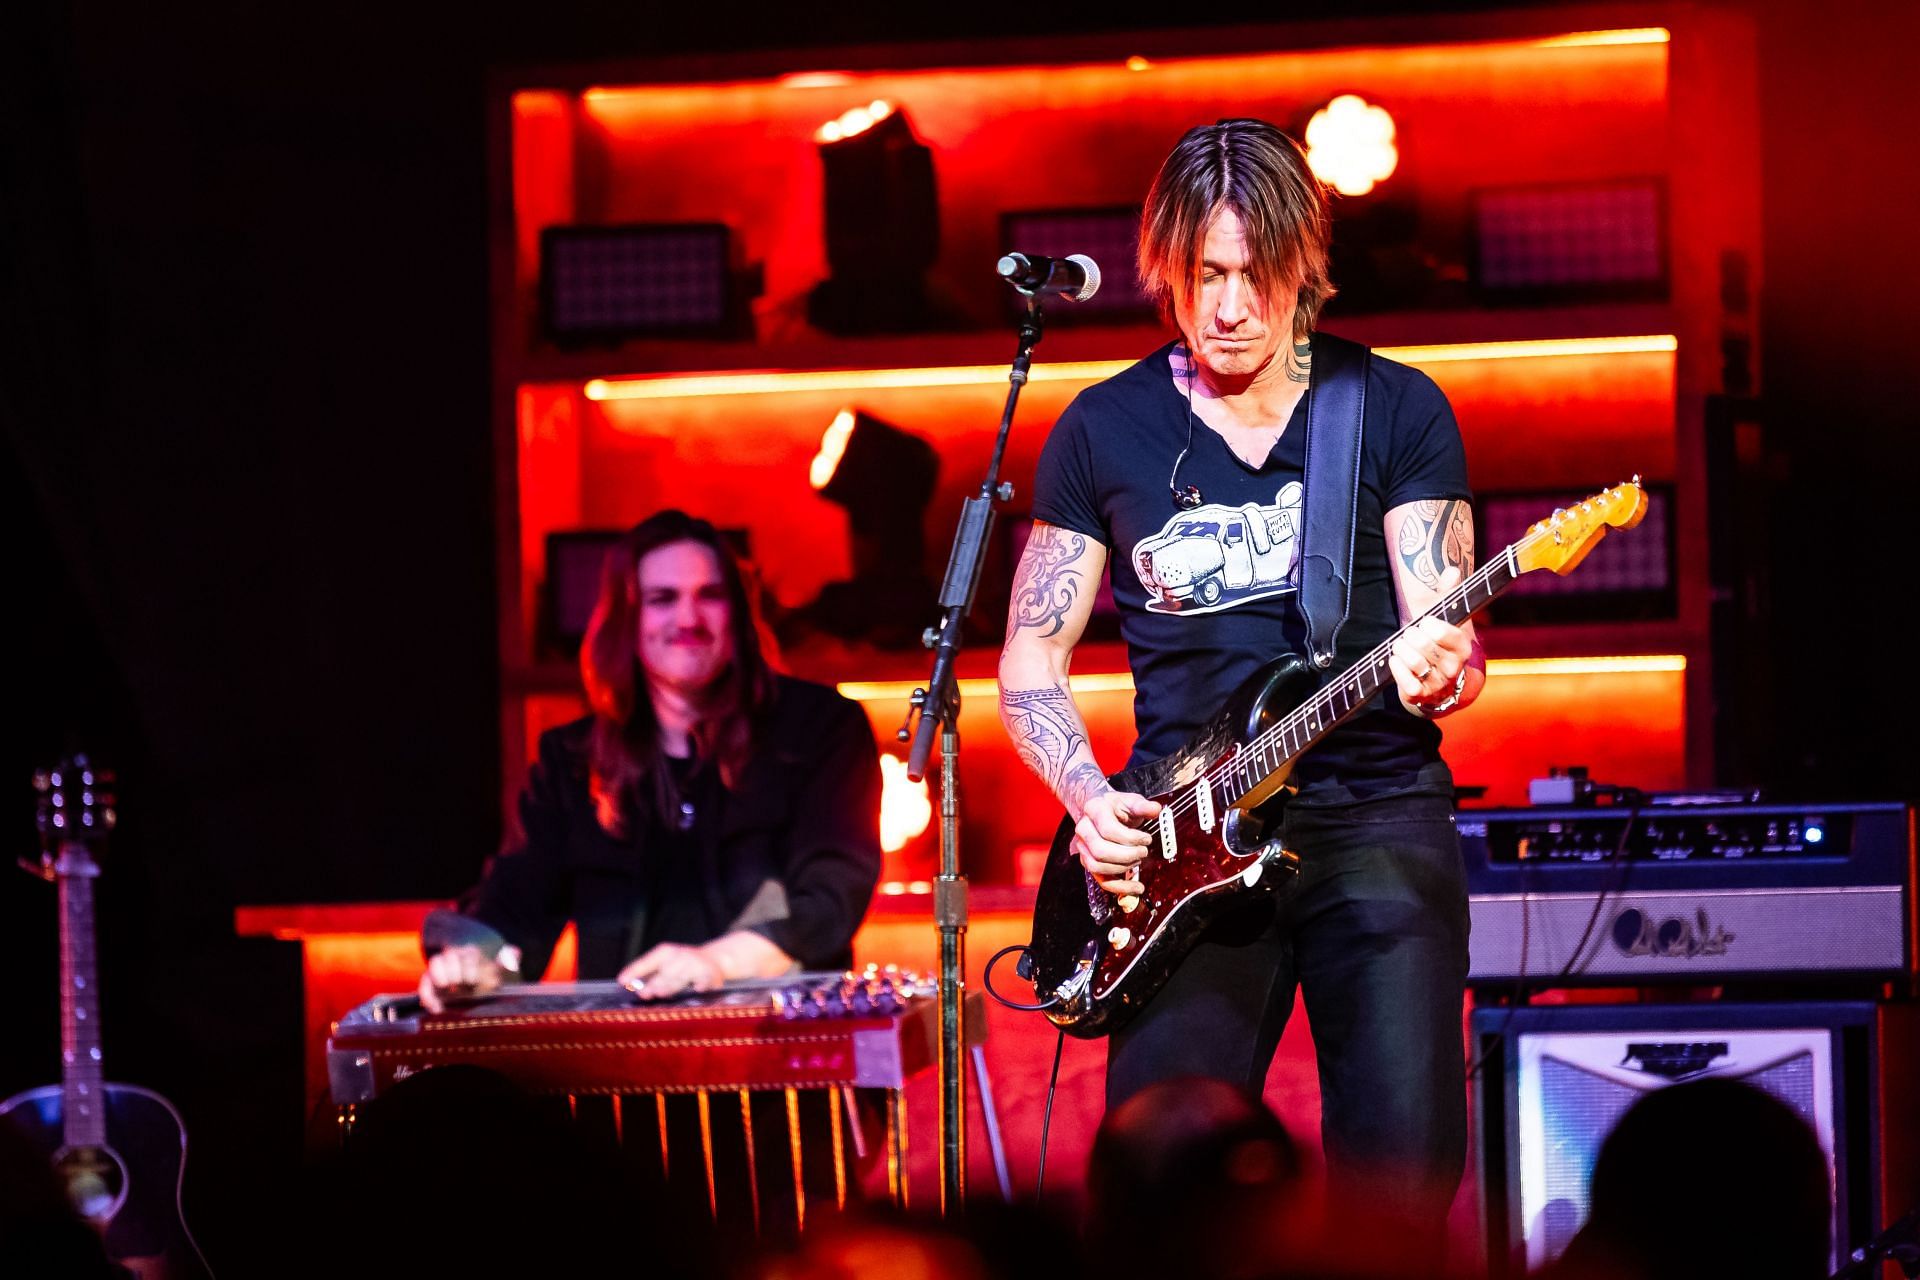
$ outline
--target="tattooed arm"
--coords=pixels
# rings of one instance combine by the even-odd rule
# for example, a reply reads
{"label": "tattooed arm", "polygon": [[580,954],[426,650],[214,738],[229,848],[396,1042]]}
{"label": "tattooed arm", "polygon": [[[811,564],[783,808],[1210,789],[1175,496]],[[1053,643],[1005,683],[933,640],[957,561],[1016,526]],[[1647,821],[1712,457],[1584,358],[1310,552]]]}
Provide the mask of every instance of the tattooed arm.
{"label": "tattooed arm", "polygon": [[1485,681],[1485,659],[1470,620],[1458,627],[1424,615],[1474,570],[1474,539],[1471,506],[1462,499],[1412,502],[1392,509],[1385,515],[1385,529],[1399,613],[1403,622],[1421,619],[1393,648],[1388,658],[1404,705],[1416,715],[1432,718],[1469,706],[1479,695]]}
{"label": "tattooed arm", "polygon": [[1088,796],[1108,788],[1089,747],[1085,727],[1069,693],[1067,678],[1072,653],[1083,632],[1107,554],[1104,546],[1076,532],[1036,521],[1017,569],[1011,597],[1006,637],[999,668],[1001,718],[1021,758],[1077,818]]}
{"label": "tattooed arm", "polygon": [[1128,869],[1143,856],[1149,837],[1130,822],[1155,816],[1159,807],[1134,794],[1114,791],[1091,751],[1086,728],[1068,689],[1071,655],[1084,630],[1108,549],[1077,532],[1036,521],[1016,572],[999,672],[1001,719],[1023,761],[1040,777],[1076,820],[1075,848],[1084,867],[1109,891],[1121,894],[1142,892]]}

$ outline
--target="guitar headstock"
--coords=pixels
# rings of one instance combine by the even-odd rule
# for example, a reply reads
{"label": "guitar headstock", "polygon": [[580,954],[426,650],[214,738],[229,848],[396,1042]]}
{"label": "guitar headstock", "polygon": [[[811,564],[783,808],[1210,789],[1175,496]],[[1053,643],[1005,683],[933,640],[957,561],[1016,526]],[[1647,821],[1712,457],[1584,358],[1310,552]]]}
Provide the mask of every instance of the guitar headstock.
{"label": "guitar headstock", "polygon": [[1647,511],[1648,501],[1637,475],[1630,481],[1601,491],[1534,524],[1512,549],[1521,573],[1544,568],[1563,575],[1578,565],[1611,528],[1630,528],[1639,523]]}
{"label": "guitar headstock", "polygon": [[36,824],[40,836],[41,854],[38,866],[23,859],[22,866],[48,880],[59,874],[97,874],[90,855],[101,846],[117,822],[115,776],[111,770],[100,768],[84,753],[62,759],[54,768],[35,771],[34,784],[37,795]]}

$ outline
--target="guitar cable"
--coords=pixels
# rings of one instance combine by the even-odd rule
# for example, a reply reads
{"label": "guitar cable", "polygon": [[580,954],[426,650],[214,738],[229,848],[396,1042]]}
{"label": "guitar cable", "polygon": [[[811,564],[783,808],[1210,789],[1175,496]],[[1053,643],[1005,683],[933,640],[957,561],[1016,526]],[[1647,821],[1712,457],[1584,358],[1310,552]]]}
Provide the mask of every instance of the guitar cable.
{"label": "guitar cable", "polygon": [[1064,1028],[1056,1033],[1056,1047],[1048,1083],[1036,1177],[1035,1198],[1038,1199],[1043,1191],[1051,1116],[1054,1102],[1058,1075],[1064,1043]]}
{"label": "guitar cable", "polygon": [[[1047,1086],[1034,1195],[1038,1198],[1043,1190],[1051,1119],[1064,1044],[1064,1029],[1057,1031],[1055,1052]],[[1019,952],[1024,955],[1030,951],[1030,944],[1012,944],[997,951],[989,959],[983,971],[983,984],[988,994],[1002,1006],[1022,1012],[1043,1011],[1062,1003],[1057,995],[1041,1003],[1020,1003],[1004,997],[993,988],[992,975],[994,967],[1009,954]]]}
{"label": "guitar cable", "polygon": [[990,996],[1004,1007],[1019,1011],[1043,1011],[1062,1003],[1058,995],[1041,1003],[1032,1004],[1018,1003],[999,994],[993,986],[991,977],[995,965],[1010,953],[1017,952],[1026,953],[1030,951],[1030,944],[1012,944],[999,950],[988,960],[983,973],[983,985]]}

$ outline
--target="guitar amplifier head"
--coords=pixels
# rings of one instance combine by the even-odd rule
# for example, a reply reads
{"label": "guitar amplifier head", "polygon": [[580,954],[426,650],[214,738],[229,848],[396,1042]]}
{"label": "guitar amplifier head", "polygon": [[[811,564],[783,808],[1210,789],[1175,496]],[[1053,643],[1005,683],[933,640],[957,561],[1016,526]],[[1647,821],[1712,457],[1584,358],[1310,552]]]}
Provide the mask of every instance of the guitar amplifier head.
{"label": "guitar amplifier head", "polygon": [[1470,983],[1532,982],[1549,985],[1714,985],[1745,979],[1824,978],[1911,982],[1914,975],[1913,823],[1910,809],[1900,804],[1787,806],[1720,804],[1681,807],[1619,806],[1463,811],[1458,820],[1467,865],[1472,925]]}

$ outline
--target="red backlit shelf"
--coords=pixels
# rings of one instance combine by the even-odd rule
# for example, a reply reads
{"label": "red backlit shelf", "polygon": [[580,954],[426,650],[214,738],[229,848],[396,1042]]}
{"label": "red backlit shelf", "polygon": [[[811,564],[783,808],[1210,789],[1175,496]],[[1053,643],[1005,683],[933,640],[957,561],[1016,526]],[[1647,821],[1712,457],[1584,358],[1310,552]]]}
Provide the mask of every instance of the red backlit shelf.
{"label": "red backlit shelf", "polygon": [[[1228,115],[1259,115],[1295,129],[1332,93],[1356,91],[1394,111],[1403,149],[1397,189],[1448,233],[1477,188],[1652,176],[1666,191],[1669,291],[1665,302],[1410,311],[1328,318],[1326,328],[1383,347],[1447,347],[1452,357],[1412,359],[1445,387],[1461,420],[1477,492],[1593,489],[1637,474],[1672,491],[1676,612],[1670,619],[1488,628],[1489,649],[1500,659],[1636,656],[1674,660],[1660,671],[1545,670],[1501,680],[1505,692],[1448,731],[1460,778],[1502,798],[1548,764],[1584,763],[1648,786],[1707,783],[1712,776],[1703,406],[1723,385],[1723,339],[1757,332],[1758,317],[1722,305],[1722,263],[1760,266],[1751,30],[1735,15],[1652,3],[1247,29],[1090,36],[1085,41],[820,50],[507,75],[493,83],[495,424],[499,446],[503,762],[517,779],[532,733],[578,709],[575,668],[537,645],[546,533],[620,525],[669,503],[750,532],[764,580],[792,607],[850,571],[844,515],[809,490],[805,473],[823,427],[841,407],[858,406],[937,444],[943,468],[925,523],[931,572],[938,576],[960,500],[977,486],[997,423],[1012,342],[993,265],[1004,211],[1135,203],[1181,129]],[[804,295],[826,272],[815,126],[874,96],[899,102],[935,156],[942,241],[927,281],[958,317],[954,332],[835,337],[805,323]],[[539,337],[538,235],[550,225],[655,221],[724,221],[764,282],[745,341],[630,341],[590,352],[560,350]],[[971,814],[969,840],[997,874],[1051,826],[1051,807],[1006,745],[984,695],[967,707],[970,795],[993,794],[994,814]],[[1057,325],[1035,353],[1041,371],[1138,358],[1164,340],[1157,325]],[[797,673],[832,682],[918,681],[927,665],[921,652],[815,647],[789,655]],[[1085,380],[1041,377],[1026,390],[1004,472],[1023,497],[1048,424]],[[1503,359],[1467,345],[1651,336],[1670,347]],[[1094,734],[1124,752],[1130,692],[1095,694]],[[990,562],[980,593],[983,637],[1006,591],[1007,565]],[[1105,641],[1078,655],[1080,673],[1124,672],[1121,646]],[[991,677],[992,636],[968,653],[963,677]],[[899,718],[888,697],[866,702],[884,744]],[[780,376],[838,372],[823,388]],[[1030,162],[1035,138],[1046,139],[1046,164]],[[940,370],[916,384],[898,370]]]}

